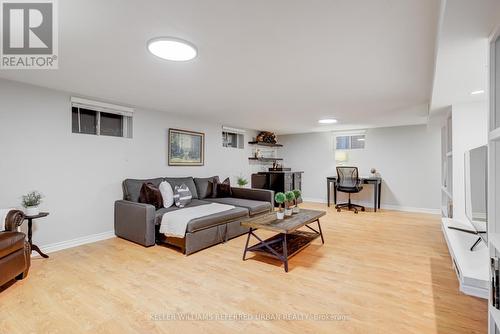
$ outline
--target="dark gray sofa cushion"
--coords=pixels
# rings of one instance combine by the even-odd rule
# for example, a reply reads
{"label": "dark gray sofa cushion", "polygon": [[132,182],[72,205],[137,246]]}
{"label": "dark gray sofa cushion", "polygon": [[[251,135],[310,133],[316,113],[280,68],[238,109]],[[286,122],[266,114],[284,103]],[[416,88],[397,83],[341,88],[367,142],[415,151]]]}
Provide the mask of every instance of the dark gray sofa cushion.
{"label": "dark gray sofa cushion", "polygon": [[172,187],[172,189],[175,189],[175,186],[180,186],[184,184],[188,187],[192,195],[193,200],[194,199],[199,199],[198,195],[194,181],[193,177],[179,177],[175,178],[171,177],[165,177],[165,179],[164,180],[168,182]]}
{"label": "dark gray sofa cushion", "polygon": [[236,206],[248,209],[250,215],[254,215],[265,212],[270,211],[272,207],[271,203],[269,202],[245,199],[229,197],[225,197],[223,198],[214,198],[206,199],[207,201]]}
{"label": "dark gray sofa cushion", "polygon": [[128,179],[124,180],[122,185],[123,187],[124,199],[134,202],[138,202],[141,186],[142,188],[143,183],[149,182],[153,183],[157,188],[164,178],[155,178],[153,179]]}
{"label": "dark gray sofa cushion", "polygon": [[202,178],[194,178],[194,182],[197,190],[199,200],[200,199],[205,199],[205,198],[213,193],[213,189],[210,189],[210,193],[209,190],[209,181],[210,181],[215,184],[214,179],[219,180],[219,176],[212,176],[214,177]]}
{"label": "dark gray sofa cushion", "polygon": [[235,219],[246,217],[248,216],[248,211],[246,208],[236,207],[236,208],[229,210],[217,213],[194,219],[189,222],[187,226],[187,232],[191,233],[213,226],[226,223]]}
{"label": "dark gray sofa cushion", "polygon": [[[178,207],[174,205],[170,206],[172,207],[166,208],[161,208],[157,210],[156,209],[155,218],[155,223],[157,224],[161,224],[162,215],[168,212],[184,209]],[[210,202],[196,199],[193,199],[189,204],[184,207],[184,208],[193,207],[197,206],[202,205],[210,204]]]}

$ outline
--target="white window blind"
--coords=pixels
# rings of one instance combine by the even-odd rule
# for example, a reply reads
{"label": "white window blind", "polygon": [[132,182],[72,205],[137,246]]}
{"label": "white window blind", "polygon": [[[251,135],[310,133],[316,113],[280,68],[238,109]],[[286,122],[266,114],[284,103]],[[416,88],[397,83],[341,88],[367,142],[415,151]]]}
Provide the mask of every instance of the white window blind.
{"label": "white window blind", "polygon": [[96,101],[80,98],[75,97],[71,97],[71,101],[72,107],[74,107],[86,109],[113,114],[121,115],[123,116],[132,117],[134,112],[133,108],[118,105],[102,102]]}
{"label": "white window blind", "polygon": [[366,138],[364,133],[339,133],[335,134],[335,148],[338,150],[365,149],[365,140]]}

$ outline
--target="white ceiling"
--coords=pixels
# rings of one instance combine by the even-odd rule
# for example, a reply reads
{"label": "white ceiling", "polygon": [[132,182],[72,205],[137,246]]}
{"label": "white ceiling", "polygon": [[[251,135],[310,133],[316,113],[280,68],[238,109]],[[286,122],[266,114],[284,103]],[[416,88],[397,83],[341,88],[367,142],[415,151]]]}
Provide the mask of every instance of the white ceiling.
{"label": "white ceiling", "polygon": [[436,68],[431,107],[431,113],[438,113],[453,104],[487,100],[487,94],[471,96],[470,92],[480,90],[487,90],[488,66],[488,38],[497,24],[500,24],[500,0],[447,0],[439,35],[439,44],[436,63]]}
{"label": "white ceiling", "polygon": [[[440,0],[317,0],[313,1],[267,0],[177,0],[126,1],[122,0],[59,0],[59,23],[60,44],[59,70],[17,71],[0,71],[1,77],[70,92],[89,97],[150,109],[216,120],[226,125],[291,133],[315,131],[337,128],[352,128],[423,123],[426,119],[432,88],[436,35]],[[157,36],[172,36],[189,40],[198,47],[199,55],[194,61],[178,63],[161,60],[147,53],[146,41]],[[317,119],[331,116],[340,120],[337,126],[318,126]]]}

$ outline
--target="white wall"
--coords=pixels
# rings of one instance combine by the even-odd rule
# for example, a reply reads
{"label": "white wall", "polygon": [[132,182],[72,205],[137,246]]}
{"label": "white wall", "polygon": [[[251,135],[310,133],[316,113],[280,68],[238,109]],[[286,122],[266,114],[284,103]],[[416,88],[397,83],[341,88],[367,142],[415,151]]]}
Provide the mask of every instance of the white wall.
{"label": "white wall", "polygon": [[[233,183],[239,174],[250,179],[250,174],[261,166],[249,164],[250,148],[245,144],[246,150],[222,148],[221,124],[207,124],[198,120],[176,117],[163,112],[135,110],[133,139],[71,134],[70,94],[68,94],[0,79],[0,207],[20,207],[20,196],[32,190],[38,190],[46,196],[42,208],[51,212],[49,217],[35,224],[34,241],[41,246],[113,230],[113,202],[122,197],[121,182],[126,178],[144,178],[164,176],[230,176]],[[205,132],[205,167],[168,167],[167,162],[167,132],[170,127]],[[248,131],[245,142],[255,135],[255,131]]]}
{"label": "white wall", "polygon": [[[422,211],[439,212],[440,202],[440,133],[438,129],[429,129],[424,125],[392,127],[370,129],[366,130],[365,150],[348,150],[348,165],[358,166],[361,176],[369,175],[371,168],[376,168],[383,178],[382,197],[382,207],[415,211]],[[294,169],[303,170],[303,195],[305,199],[324,202],[327,194],[326,183],[326,177],[330,175],[336,175],[334,152],[334,133],[327,132],[280,136],[280,140],[284,145],[285,165]],[[366,189],[357,195],[353,195],[353,200],[363,203],[372,207],[373,199],[372,185],[365,185]]]}
{"label": "white wall", "polygon": [[464,155],[466,151],[487,144],[488,128],[488,111],[486,102],[455,104],[452,107],[452,140],[453,162],[453,218],[458,221],[467,222],[465,211],[465,191],[464,168]]}

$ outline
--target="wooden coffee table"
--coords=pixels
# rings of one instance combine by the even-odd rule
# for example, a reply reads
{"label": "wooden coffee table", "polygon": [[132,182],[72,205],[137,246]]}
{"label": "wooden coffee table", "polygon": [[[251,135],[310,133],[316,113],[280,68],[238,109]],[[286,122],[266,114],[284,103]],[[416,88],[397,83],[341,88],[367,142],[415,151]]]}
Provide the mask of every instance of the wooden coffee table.
{"label": "wooden coffee table", "polygon": [[[285,272],[288,272],[288,259],[299,252],[311,243],[315,238],[321,237],[322,244],[324,244],[324,239],[321,228],[319,218],[325,215],[325,211],[301,209],[299,213],[293,215],[282,220],[276,219],[276,212],[271,212],[260,216],[247,218],[241,222],[241,225],[249,228],[247,239],[243,256],[245,262],[247,250],[248,251],[267,256],[280,260],[284,265]],[[260,229],[277,232],[277,234],[265,240],[263,240],[255,234],[256,229]],[[249,247],[250,236],[254,237],[260,242]],[[316,222],[319,230],[317,230],[308,225]],[[297,230],[302,227],[307,227],[310,231]]]}

